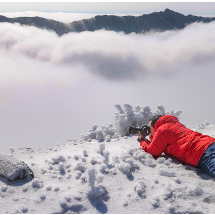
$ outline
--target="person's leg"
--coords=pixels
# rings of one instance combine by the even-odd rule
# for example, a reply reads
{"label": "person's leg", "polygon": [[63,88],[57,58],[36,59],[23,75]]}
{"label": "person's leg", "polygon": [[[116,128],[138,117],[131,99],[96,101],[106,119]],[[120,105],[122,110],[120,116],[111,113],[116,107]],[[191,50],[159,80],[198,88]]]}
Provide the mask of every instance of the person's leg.
{"label": "person's leg", "polygon": [[202,156],[199,162],[198,167],[200,167],[204,169],[207,173],[214,177],[215,177],[215,143],[214,143],[210,145],[206,150]]}

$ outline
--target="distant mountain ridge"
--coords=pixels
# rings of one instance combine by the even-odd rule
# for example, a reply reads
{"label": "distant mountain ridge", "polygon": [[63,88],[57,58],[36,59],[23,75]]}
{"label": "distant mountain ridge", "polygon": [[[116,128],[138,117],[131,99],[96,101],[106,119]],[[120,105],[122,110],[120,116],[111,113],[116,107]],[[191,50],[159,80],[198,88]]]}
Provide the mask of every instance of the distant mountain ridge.
{"label": "distant mountain ridge", "polygon": [[162,31],[171,30],[182,29],[188,25],[195,22],[199,22],[208,23],[215,20],[215,17],[210,18],[208,17],[195,16],[191,15],[186,16],[180,13],[168,9],[164,11],[151,13],[152,14],[145,14],[141,16],[126,16],[104,15],[99,15],[89,19],[85,19],[78,21],[74,21],[67,24],[49,19],[38,17],[28,17],[8,18],[4,16],[0,16],[0,22],[14,23],[18,23],[22,25],[33,26],[43,29],[50,30],[56,32],[60,36],[70,32],[95,31],[101,29],[109,30],[119,32],[123,32],[127,34],[134,32],[137,33],[143,33],[151,31]]}

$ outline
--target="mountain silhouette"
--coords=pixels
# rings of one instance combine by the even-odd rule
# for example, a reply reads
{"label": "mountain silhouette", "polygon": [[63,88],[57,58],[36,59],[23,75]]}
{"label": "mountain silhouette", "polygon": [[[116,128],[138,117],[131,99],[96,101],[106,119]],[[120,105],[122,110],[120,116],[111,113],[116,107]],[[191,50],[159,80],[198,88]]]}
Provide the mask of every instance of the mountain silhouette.
{"label": "mountain silhouette", "polygon": [[28,17],[8,18],[4,16],[0,16],[0,22],[14,23],[18,23],[22,25],[33,26],[43,29],[50,30],[56,32],[60,36],[70,32],[96,31],[102,29],[114,31],[119,32],[123,32],[127,34],[134,32],[137,33],[143,33],[151,31],[158,31],[162,32],[168,30],[173,30],[182,29],[188,25],[195,22],[199,22],[208,23],[215,20],[215,17],[211,18],[198,16],[188,15],[186,16],[180,13],[168,9],[160,12],[155,12],[150,14],[146,14],[139,16],[130,16],[100,15],[94,17],[89,19],[85,19],[78,21],[74,21],[67,24],[49,19],[38,17]]}

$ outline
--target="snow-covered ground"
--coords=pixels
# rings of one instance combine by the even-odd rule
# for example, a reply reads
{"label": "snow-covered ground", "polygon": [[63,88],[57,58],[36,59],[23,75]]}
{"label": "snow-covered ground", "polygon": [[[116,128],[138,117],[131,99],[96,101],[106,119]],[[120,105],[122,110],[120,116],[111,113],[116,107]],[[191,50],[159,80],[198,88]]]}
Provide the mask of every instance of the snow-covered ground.
{"label": "snow-covered ground", "polygon": [[[52,148],[46,149],[37,149],[23,148],[12,153],[14,157],[25,162],[33,171],[35,178],[31,181],[26,179],[13,182],[9,182],[3,178],[0,178],[0,213],[85,213],[89,214],[94,213],[122,213],[126,214],[141,213],[214,213],[215,196],[214,191],[215,184],[214,179],[202,171],[187,165],[183,165],[174,159],[164,156],[161,157],[156,160],[150,155],[141,150],[137,141],[137,136],[128,136],[110,140],[109,142],[94,140],[90,142],[71,141],[64,145],[58,145]],[[201,132],[206,134],[215,135],[215,126],[210,125],[199,128]]]}

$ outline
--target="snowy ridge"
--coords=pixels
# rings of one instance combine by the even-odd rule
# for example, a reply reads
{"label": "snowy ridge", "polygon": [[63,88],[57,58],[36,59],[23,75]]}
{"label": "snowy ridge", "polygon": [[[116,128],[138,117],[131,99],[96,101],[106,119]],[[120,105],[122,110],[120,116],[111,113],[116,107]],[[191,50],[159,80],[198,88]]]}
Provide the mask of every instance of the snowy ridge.
{"label": "snowy ridge", "polygon": [[214,179],[198,169],[182,164],[176,160],[167,156],[162,156],[156,160],[150,155],[141,150],[137,141],[137,136],[126,136],[104,143],[99,143],[95,139],[90,142],[81,143],[77,141],[47,149],[41,150],[35,150],[21,149],[13,153],[14,157],[18,157],[28,164],[35,174],[35,178],[31,181],[25,180],[13,182],[9,183],[3,180],[0,181],[0,198],[1,202],[0,213],[214,213],[215,194],[211,188],[214,187]]}
{"label": "snowy ridge", "polygon": [[[109,142],[93,139],[86,141],[80,140],[69,142],[64,145],[57,145],[52,148],[35,150],[27,148],[23,148],[16,151],[12,150],[13,157],[23,161],[33,170],[35,178],[31,181],[27,179],[13,182],[9,182],[5,179],[0,177],[0,213],[46,213],[85,213],[89,214],[102,213],[138,214],[143,213],[153,214],[158,213],[214,213],[215,194],[212,188],[215,186],[215,179],[211,177],[199,169],[187,165],[183,165],[178,161],[172,157],[164,155],[157,159],[142,150],[137,141],[137,135],[114,138],[110,138]],[[215,126],[205,122],[199,129],[205,134],[209,133],[215,135]]]}

